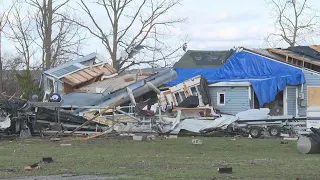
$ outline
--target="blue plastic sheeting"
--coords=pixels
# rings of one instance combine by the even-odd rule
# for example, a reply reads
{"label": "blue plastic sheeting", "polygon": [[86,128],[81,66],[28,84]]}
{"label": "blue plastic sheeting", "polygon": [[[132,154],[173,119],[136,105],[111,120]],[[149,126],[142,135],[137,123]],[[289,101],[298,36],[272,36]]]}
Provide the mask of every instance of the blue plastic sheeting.
{"label": "blue plastic sheeting", "polygon": [[256,54],[248,52],[237,52],[231,56],[225,64],[220,68],[191,68],[175,69],[179,77],[173,81],[172,81],[167,84],[169,86],[173,86],[198,75],[203,75],[207,79],[209,83],[238,81],[239,82],[250,82],[252,85],[259,102],[260,108],[266,103],[274,101],[276,96],[280,91],[284,90],[287,85],[297,85],[305,83],[304,75],[302,70],[300,69]]}

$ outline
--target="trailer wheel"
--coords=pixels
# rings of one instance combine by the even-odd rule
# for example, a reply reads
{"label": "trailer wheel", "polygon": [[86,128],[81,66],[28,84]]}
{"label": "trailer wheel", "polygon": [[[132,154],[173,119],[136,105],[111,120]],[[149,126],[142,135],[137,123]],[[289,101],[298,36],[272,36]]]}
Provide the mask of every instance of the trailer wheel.
{"label": "trailer wheel", "polygon": [[252,138],[259,138],[260,137],[262,132],[262,128],[258,127],[250,127],[249,132]]}
{"label": "trailer wheel", "polygon": [[277,126],[271,126],[269,129],[269,135],[271,136],[275,136],[276,137],[280,136],[281,131],[279,127]]}

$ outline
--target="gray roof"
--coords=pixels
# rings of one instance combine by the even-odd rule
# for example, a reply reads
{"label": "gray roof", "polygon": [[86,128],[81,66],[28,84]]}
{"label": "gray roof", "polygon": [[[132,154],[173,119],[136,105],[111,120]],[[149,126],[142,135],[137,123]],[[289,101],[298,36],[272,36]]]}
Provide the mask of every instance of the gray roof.
{"label": "gray roof", "polygon": [[266,49],[256,48],[251,49],[247,48],[243,48],[244,50],[252,52],[263,56],[271,58],[275,60],[279,60],[284,61],[285,59],[284,57],[270,52]]}
{"label": "gray roof", "polygon": [[92,53],[77,59],[69,61],[56,67],[52,68],[48,70],[44,71],[44,73],[55,77],[60,78],[66,75],[79,70],[87,67],[86,65],[80,64],[82,63],[93,59],[97,57],[97,53]]}
{"label": "gray roof", "polygon": [[234,52],[233,50],[219,51],[210,51],[192,50],[188,50],[181,58],[178,62],[174,64],[174,68],[214,68],[221,67],[226,61]]}

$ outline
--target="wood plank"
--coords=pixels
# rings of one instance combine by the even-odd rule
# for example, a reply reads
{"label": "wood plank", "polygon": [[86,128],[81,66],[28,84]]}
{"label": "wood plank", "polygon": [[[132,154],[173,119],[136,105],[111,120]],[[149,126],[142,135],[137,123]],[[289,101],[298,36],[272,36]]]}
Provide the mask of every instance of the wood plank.
{"label": "wood plank", "polygon": [[89,81],[87,79],[80,75],[76,73],[72,73],[74,74],[71,74],[71,76],[81,81],[82,82],[84,82]]}
{"label": "wood plank", "polygon": [[119,99],[115,102],[106,107],[105,109],[90,119],[75,129],[69,134],[72,134],[76,131],[80,129],[84,126],[90,123],[95,119],[107,111],[111,108],[112,108],[119,104],[124,98],[121,98]]}
{"label": "wood plank", "polygon": [[91,70],[99,74],[103,74],[105,72],[103,72],[97,67],[93,67],[89,70]]}
{"label": "wood plank", "polygon": [[64,76],[61,80],[66,84],[68,84],[69,86],[73,86],[72,87],[77,85],[77,84],[70,80],[65,77]]}
{"label": "wood plank", "polygon": [[111,73],[112,71],[112,74],[117,72],[115,68],[114,68],[109,64],[105,64],[104,67],[107,68]]}
{"label": "wood plank", "polygon": [[319,106],[320,104],[320,87],[307,87],[307,102],[308,106]]}
{"label": "wood plank", "polygon": [[319,66],[319,64],[315,62],[299,57],[298,57],[294,55],[288,54],[281,51],[274,49],[271,48],[267,49],[267,50],[273,53],[275,53],[281,55],[290,57],[296,59],[306,62],[310,63],[311,64],[315,64],[313,65]]}
{"label": "wood plank", "polygon": [[66,94],[70,93],[74,91],[74,87],[71,85],[67,83],[63,83],[63,89]]}
{"label": "wood plank", "polygon": [[92,76],[84,71],[82,70],[77,72],[79,73],[77,74],[79,74],[89,80],[95,77],[93,76]]}
{"label": "wood plank", "polygon": [[105,75],[109,75],[113,74],[113,72],[106,68],[102,66],[99,66],[99,68]]}
{"label": "wood plank", "polygon": [[64,78],[68,79],[68,80],[73,82],[73,83],[77,85],[77,84],[81,83],[81,81],[77,79],[70,75],[65,76]]}
{"label": "wood plank", "polygon": [[83,70],[85,71],[85,72],[94,77],[97,77],[99,74],[93,71],[92,71],[88,68]]}

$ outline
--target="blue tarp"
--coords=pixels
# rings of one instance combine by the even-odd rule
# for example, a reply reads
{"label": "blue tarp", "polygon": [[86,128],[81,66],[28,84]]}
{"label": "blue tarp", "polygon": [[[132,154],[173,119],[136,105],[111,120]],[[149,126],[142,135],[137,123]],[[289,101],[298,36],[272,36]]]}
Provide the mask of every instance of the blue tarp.
{"label": "blue tarp", "polygon": [[174,70],[178,73],[178,78],[172,81],[167,84],[169,86],[173,86],[198,75],[203,75],[207,79],[209,83],[222,82],[238,81],[245,82],[250,82],[252,85],[259,102],[260,108],[266,103],[271,102],[275,100],[275,96],[281,91],[285,89],[286,85],[297,85],[305,83],[305,80],[303,72],[301,69],[279,62],[270,59],[253,53],[247,52],[238,52],[233,54],[221,68],[178,68]]}

